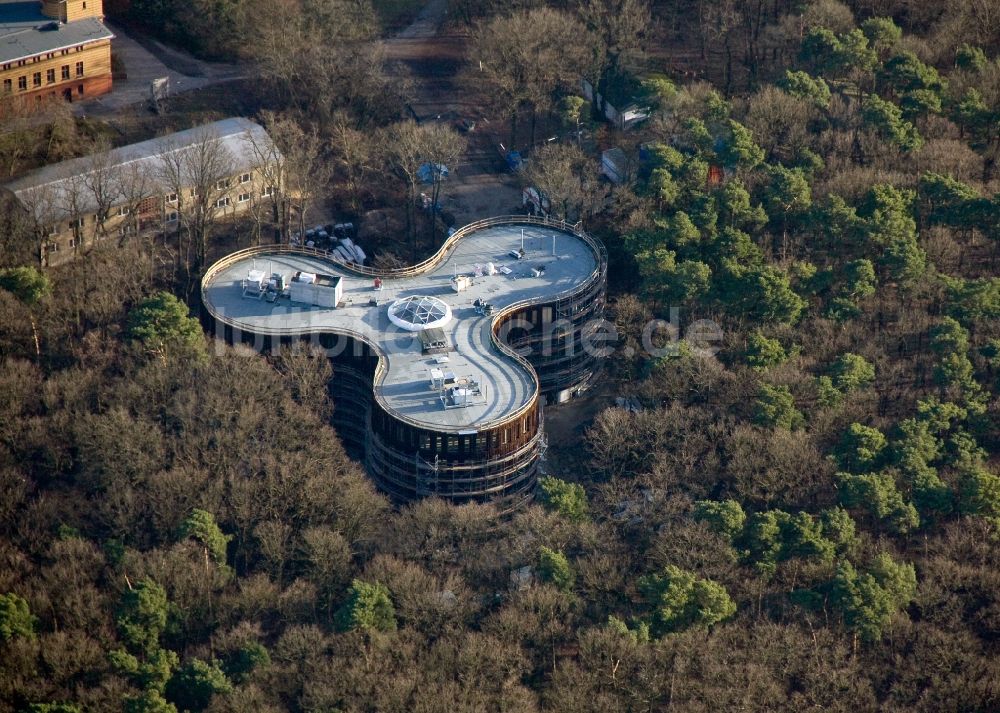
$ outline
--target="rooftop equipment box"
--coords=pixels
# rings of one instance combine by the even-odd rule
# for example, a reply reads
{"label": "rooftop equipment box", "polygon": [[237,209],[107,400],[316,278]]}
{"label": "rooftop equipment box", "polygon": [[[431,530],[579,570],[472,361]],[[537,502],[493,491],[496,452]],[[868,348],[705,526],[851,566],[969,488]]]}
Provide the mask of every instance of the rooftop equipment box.
{"label": "rooftop equipment box", "polygon": [[342,298],[342,277],[314,273],[298,272],[293,277],[290,283],[289,297],[293,301],[328,308],[336,308]]}

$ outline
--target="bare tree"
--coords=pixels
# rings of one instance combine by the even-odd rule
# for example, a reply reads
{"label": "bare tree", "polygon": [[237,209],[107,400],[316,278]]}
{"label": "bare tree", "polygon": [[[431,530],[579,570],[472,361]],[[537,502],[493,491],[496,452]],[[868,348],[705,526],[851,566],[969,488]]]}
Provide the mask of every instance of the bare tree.
{"label": "bare tree", "polygon": [[646,0],[587,0],[581,5],[580,14],[587,27],[598,37],[599,51],[604,61],[600,64],[601,74],[619,74],[627,64],[639,57],[642,53],[643,39],[652,22],[649,4]]}
{"label": "bare tree", "polygon": [[110,153],[110,145],[106,142],[100,142],[94,146],[94,151],[86,160],[84,171],[83,180],[92,202],[92,206],[96,217],[95,238],[107,238],[107,222],[113,207],[121,198],[121,182],[118,177],[119,167],[113,163]]}
{"label": "bare tree", "polygon": [[169,137],[164,139],[161,150],[158,179],[171,193],[176,194],[179,224],[178,237],[178,258],[182,260],[190,289],[196,275],[206,263],[209,242],[214,225],[229,203],[229,188],[236,169],[236,159],[211,129],[201,129],[195,141],[189,145],[179,146]]}
{"label": "bare tree", "polygon": [[[8,229],[3,230],[3,240],[13,242],[23,239],[30,242],[35,255],[44,267],[47,263],[47,253],[46,240],[54,224],[59,222],[60,212],[57,207],[51,183],[21,191],[16,198],[11,198],[4,207],[3,227]],[[10,260],[13,265],[21,262],[15,262],[13,257],[21,252],[17,246],[9,250],[3,249],[4,261]]]}
{"label": "bare tree", "polygon": [[575,145],[567,144],[552,144],[540,148],[526,166],[525,179],[530,185],[536,188],[549,199],[552,211],[559,217],[568,220],[577,219],[593,213],[603,195],[595,160]]}
{"label": "bare tree", "polygon": [[558,91],[577,87],[581,78],[587,74],[589,40],[587,29],[575,16],[545,8],[499,17],[477,26],[474,31],[470,53],[469,81],[484,85],[497,108],[510,118],[511,126],[511,143],[515,142],[519,113],[525,108],[532,112],[532,144],[534,139],[534,117],[537,110],[549,108]]}
{"label": "bare tree", "polygon": [[375,151],[367,134],[355,128],[347,115],[342,112],[337,112],[330,123],[329,132],[331,140],[331,149],[344,178],[350,199],[351,207],[355,210],[359,210],[361,184],[365,177],[374,167]]}
{"label": "bare tree", "polygon": [[[406,205],[407,234],[411,240],[412,258],[416,258],[416,231],[414,213],[422,169],[426,165],[431,177],[432,189],[432,207],[437,204],[444,175],[439,166],[453,166],[464,152],[466,144],[465,139],[448,127],[438,124],[419,125],[411,121],[399,123],[389,128],[382,139],[388,169],[404,183],[407,192]],[[435,230],[432,225],[431,238],[433,242]]]}
{"label": "bare tree", "polygon": [[260,117],[270,136],[270,146],[259,141],[251,142],[251,150],[264,181],[271,190],[272,219],[275,223],[278,240],[287,240],[293,220],[299,234],[304,232],[309,211],[324,194],[331,180],[333,168],[328,158],[328,147],[315,128],[289,116],[266,111]]}

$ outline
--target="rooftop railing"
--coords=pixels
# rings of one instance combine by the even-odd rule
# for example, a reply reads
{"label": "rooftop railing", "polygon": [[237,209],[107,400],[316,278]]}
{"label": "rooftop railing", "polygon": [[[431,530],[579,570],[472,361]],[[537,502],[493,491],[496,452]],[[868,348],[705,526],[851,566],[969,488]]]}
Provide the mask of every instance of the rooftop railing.
{"label": "rooftop railing", "polygon": [[[479,430],[488,430],[516,421],[534,408],[539,397],[540,385],[536,371],[528,360],[508,346],[499,338],[497,327],[516,313],[538,304],[570,300],[588,290],[596,279],[604,279],[607,268],[607,253],[604,245],[584,231],[580,222],[573,224],[544,217],[524,216],[500,216],[476,221],[461,228],[451,235],[434,255],[413,266],[389,269],[378,269],[340,261],[323,249],[275,244],[251,247],[231,253],[208,268],[201,280],[201,302],[218,322],[248,333],[279,337],[286,336],[302,336],[318,330],[289,327],[267,327],[216,314],[207,298],[207,289],[216,276],[236,263],[263,253],[304,255],[334,263],[342,270],[364,276],[394,279],[415,276],[431,270],[443,263],[462,239],[475,232],[502,225],[537,225],[570,233],[586,244],[594,254],[596,266],[590,275],[574,289],[551,298],[525,299],[511,304],[494,314],[490,325],[491,347],[523,368],[531,377],[533,384],[531,397],[518,408],[499,417],[471,425]],[[349,337],[368,344],[379,357],[373,380],[373,391],[376,400],[384,410],[398,420],[414,427],[444,432],[467,430],[470,426],[455,427],[433,426],[403,414],[389,406],[381,392],[381,387],[388,369],[389,356],[367,336],[353,329],[338,326],[325,328],[320,331]]]}

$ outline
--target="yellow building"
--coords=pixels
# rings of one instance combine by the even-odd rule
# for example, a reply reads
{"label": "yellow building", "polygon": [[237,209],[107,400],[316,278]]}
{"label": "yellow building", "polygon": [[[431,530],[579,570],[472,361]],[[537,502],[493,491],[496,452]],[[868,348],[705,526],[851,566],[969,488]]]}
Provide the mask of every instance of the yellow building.
{"label": "yellow building", "polygon": [[70,101],[105,94],[112,89],[111,42],[113,35],[103,23],[103,0],[50,0],[34,1],[0,0],[0,94],[33,99],[40,103],[43,97],[62,97]]}

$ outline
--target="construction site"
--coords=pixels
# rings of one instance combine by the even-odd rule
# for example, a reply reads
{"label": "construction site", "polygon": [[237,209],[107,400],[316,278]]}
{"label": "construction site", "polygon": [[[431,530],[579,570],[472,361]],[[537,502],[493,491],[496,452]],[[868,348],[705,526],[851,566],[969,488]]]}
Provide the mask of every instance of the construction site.
{"label": "construction site", "polygon": [[335,368],[330,388],[335,404],[333,422],[344,442],[362,460],[375,483],[397,503],[434,495],[455,502],[498,502],[503,509],[513,509],[532,498],[544,449],[543,404],[564,401],[586,388],[600,368],[607,262],[605,247],[577,226],[546,219],[517,216],[476,221],[454,233],[436,254],[418,265],[388,271],[345,262],[337,255],[307,247],[270,245],[238,251],[207,270],[201,286],[203,322],[215,338],[269,352],[310,342],[323,348]]}

